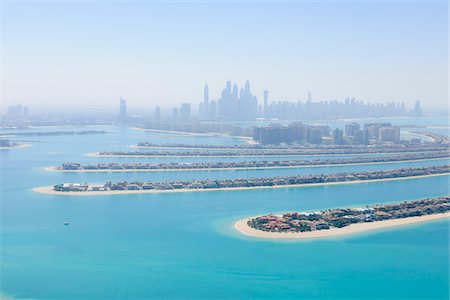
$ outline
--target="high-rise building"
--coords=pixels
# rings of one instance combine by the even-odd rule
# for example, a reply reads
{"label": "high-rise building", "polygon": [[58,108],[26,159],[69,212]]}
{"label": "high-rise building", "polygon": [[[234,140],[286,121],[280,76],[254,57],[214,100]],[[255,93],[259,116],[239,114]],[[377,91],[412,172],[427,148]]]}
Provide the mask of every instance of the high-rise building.
{"label": "high-rise building", "polygon": [[422,111],[420,102],[419,100],[415,102],[414,107],[411,113],[413,117],[414,116],[418,117],[422,116]]}
{"label": "high-rise building", "polygon": [[369,132],[367,128],[363,130],[360,129],[353,132],[353,138],[354,136],[353,142],[356,144],[364,145],[368,145],[369,143]]}
{"label": "high-rise building", "polygon": [[172,119],[177,120],[179,117],[179,109],[175,107],[175,108],[172,109]]}
{"label": "high-rise building", "polygon": [[200,118],[204,117],[205,114],[207,114],[204,108],[204,103],[202,102],[200,102],[198,106],[198,117]]}
{"label": "high-rise building", "polygon": [[154,111],[154,115],[153,115],[155,120],[160,120],[161,118],[161,114],[160,107],[158,106],[156,106]]}
{"label": "high-rise building", "polygon": [[306,134],[306,142],[312,144],[321,144],[322,142],[322,137],[323,137],[321,129],[314,126],[309,126],[311,127],[307,127]]}
{"label": "high-rise building", "polygon": [[264,103],[263,112],[265,118],[267,118],[269,115],[269,105],[268,103],[269,99],[268,101],[269,94],[268,90],[264,90],[263,95],[264,99]]}
{"label": "high-rise building", "polygon": [[180,119],[181,119],[185,120],[190,119],[191,115],[191,105],[188,103],[183,103],[181,104],[180,113]]}
{"label": "high-rise building", "polygon": [[127,105],[126,100],[121,97],[120,98],[119,115],[121,117],[126,117],[127,113]]}
{"label": "high-rise building", "polygon": [[10,143],[8,139],[0,139],[0,147],[9,147],[10,145]]}
{"label": "high-rise building", "polygon": [[217,102],[213,100],[209,103],[208,115],[210,119],[216,119],[217,115]]}
{"label": "high-rise building", "polygon": [[338,145],[342,145],[344,144],[344,140],[343,136],[344,132],[341,130],[337,128],[334,130],[333,131],[333,144]]}
{"label": "high-rise building", "polygon": [[359,124],[354,122],[355,123],[347,124],[345,126],[345,134],[348,136],[354,136],[356,131],[358,131],[360,129],[360,125]]}
{"label": "high-rise building", "polygon": [[256,118],[258,114],[257,98],[251,93],[250,88],[250,84],[247,80],[244,87],[239,90],[237,85],[235,84],[231,88],[231,82],[227,81],[225,89],[221,92],[221,97],[218,101],[218,105],[217,112],[219,118],[230,120],[252,120]]}
{"label": "high-rise building", "polygon": [[392,127],[384,127],[380,128],[379,133],[380,131],[379,136],[380,140],[386,142],[399,143],[400,141],[400,128],[398,127],[394,127],[390,126]]}
{"label": "high-rise building", "polygon": [[24,117],[28,116],[29,111],[27,106],[23,106],[20,104],[16,105],[7,107],[7,111],[6,115],[11,118],[17,118]]}
{"label": "high-rise building", "polygon": [[209,89],[207,84],[205,84],[203,96],[203,108],[201,112],[200,110],[200,114],[204,119],[208,119],[209,117]]}

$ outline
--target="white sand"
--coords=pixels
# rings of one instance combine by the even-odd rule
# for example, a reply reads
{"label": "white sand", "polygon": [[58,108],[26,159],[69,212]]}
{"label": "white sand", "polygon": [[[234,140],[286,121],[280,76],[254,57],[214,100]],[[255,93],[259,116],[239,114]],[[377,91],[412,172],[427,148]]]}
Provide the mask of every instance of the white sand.
{"label": "white sand", "polygon": [[234,228],[240,232],[246,235],[259,238],[276,239],[306,239],[336,236],[363,232],[367,231],[399,226],[429,221],[446,218],[450,218],[450,212],[445,213],[398,219],[381,221],[362,223],[354,224],[341,228],[334,228],[326,230],[319,230],[308,232],[288,232],[284,233],[276,232],[268,232],[252,228],[247,225],[247,221],[251,218],[247,218],[239,221],[234,224]]}
{"label": "white sand", "polygon": [[251,137],[239,136],[235,136],[224,133],[216,132],[200,133],[190,132],[180,131],[166,130],[148,129],[136,127],[131,128],[134,130],[149,132],[169,133],[182,135],[191,136],[198,136],[219,137],[229,137],[239,139],[252,139]]}
{"label": "white sand", "polygon": [[82,196],[105,195],[132,194],[144,194],[167,193],[194,192],[224,191],[250,190],[261,189],[295,188],[318,186],[326,186],[346,184],[356,184],[376,182],[390,181],[405,180],[441,176],[448,176],[450,173],[444,173],[440,174],[436,174],[406,177],[369,180],[359,180],[344,182],[315,183],[309,184],[282,185],[274,186],[243,187],[235,188],[221,188],[199,189],[184,189],[162,190],[130,190],[108,191],[96,191],[74,192],[55,192],[51,186],[33,188],[34,193],[35,192],[55,195],[68,196]]}
{"label": "white sand", "polygon": [[15,149],[22,148],[26,148],[32,146],[29,144],[16,144],[16,145],[5,147],[0,147],[0,150],[6,150]]}

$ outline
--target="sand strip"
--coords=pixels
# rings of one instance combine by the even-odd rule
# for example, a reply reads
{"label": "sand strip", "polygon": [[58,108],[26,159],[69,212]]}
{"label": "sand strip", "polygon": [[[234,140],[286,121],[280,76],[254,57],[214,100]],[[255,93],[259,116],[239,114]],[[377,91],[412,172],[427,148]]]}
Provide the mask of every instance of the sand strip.
{"label": "sand strip", "polygon": [[234,228],[239,231],[239,232],[248,236],[267,239],[307,239],[328,237],[352,234],[368,231],[381,229],[429,221],[447,218],[450,218],[450,212],[445,213],[398,219],[381,221],[362,223],[354,224],[341,228],[334,228],[326,230],[319,230],[308,232],[288,232],[284,233],[270,232],[255,229],[248,226],[247,222],[250,218],[240,220],[234,224]]}
{"label": "sand strip", "polygon": [[26,148],[31,146],[31,144],[16,144],[16,145],[5,147],[0,147],[0,150],[9,150],[21,148]]}

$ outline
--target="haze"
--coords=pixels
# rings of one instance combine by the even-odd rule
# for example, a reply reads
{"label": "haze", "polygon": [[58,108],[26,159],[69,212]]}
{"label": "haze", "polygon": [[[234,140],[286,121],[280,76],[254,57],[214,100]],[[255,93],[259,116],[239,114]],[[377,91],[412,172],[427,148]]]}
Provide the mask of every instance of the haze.
{"label": "haze", "polygon": [[369,102],[401,101],[412,107],[415,100],[421,100],[424,109],[439,109],[447,106],[448,60],[447,1],[401,2],[291,2],[255,3],[251,1],[240,3],[175,2],[169,3],[143,2],[68,2],[64,3],[46,2],[10,1],[2,4],[3,107],[20,103],[29,106],[32,111],[94,109],[117,109],[120,95],[126,99],[131,112],[144,108],[150,111],[157,105],[167,109],[183,102],[198,103],[202,101],[203,86],[208,83],[211,99],[217,99],[227,80],[243,85],[246,79],[251,81],[253,91],[261,104],[263,91],[269,89],[271,100],[305,100],[310,90],[315,100],[341,100],[349,96]]}

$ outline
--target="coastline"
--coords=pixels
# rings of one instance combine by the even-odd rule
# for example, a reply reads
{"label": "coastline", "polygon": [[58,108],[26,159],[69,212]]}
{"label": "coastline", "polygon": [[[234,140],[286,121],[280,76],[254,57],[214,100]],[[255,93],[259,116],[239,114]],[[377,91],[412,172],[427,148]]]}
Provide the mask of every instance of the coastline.
{"label": "coastline", "polygon": [[341,228],[336,228],[312,231],[308,232],[268,232],[252,228],[247,225],[247,221],[252,218],[246,218],[238,221],[234,224],[234,228],[241,233],[245,235],[257,238],[272,239],[306,239],[321,238],[344,235],[352,234],[369,231],[406,225],[424,222],[446,218],[450,218],[450,212],[445,213],[398,219],[361,223],[354,224]]}
{"label": "coastline", "polygon": [[133,130],[149,132],[165,133],[169,133],[182,135],[191,136],[197,136],[218,137],[229,137],[239,139],[251,140],[252,138],[251,137],[239,136],[233,136],[228,134],[215,132],[203,133],[188,132],[182,131],[167,130],[149,129],[137,127],[132,127]]}
{"label": "coastline", "polygon": [[182,169],[111,169],[77,170],[61,170],[54,166],[45,168],[46,171],[60,172],[77,173],[75,172],[84,173],[94,173],[98,172],[102,173],[115,172],[168,172],[191,171],[224,171],[231,170],[229,171],[240,170],[256,170],[279,169],[287,169],[308,168],[331,167],[353,166],[358,165],[390,164],[410,162],[431,161],[446,159],[449,161],[450,157],[442,157],[440,158],[419,159],[407,160],[403,160],[383,162],[363,162],[359,163],[337,164],[308,165],[296,166],[278,166],[256,167],[245,167],[223,168],[204,168]]}
{"label": "coastline", "polygon": [[26,148],[31,146],[31,144],[17,144],[17,145],[5,147],[0,147],[0,150],[9,150],[22,148]]}
{"label": "coastline", "polygon": [[53,195],[68,196],[83,196],[106,195],[142,194],[176,193],[221,191],[233,191],[246,190],[267,189],[294,188],[321,186],[327,186],[349,184],[356,184],[377,182],[392,181],[416,179],[441,176],[448,176],[450,173],[443,173],[439,174],[435,174],[394,178],[390,178],[367,180],[343,181],[341,182],[317,183],[305,184],[283,185],[273,186],[264,186],[250,187],[222,188],[200,189],[184,189],[162,190],[129,190],[107,191],[96,191],[74,192],[58,192],[53,190],[52,186],[38,187],[32,189],[34,192]]}

